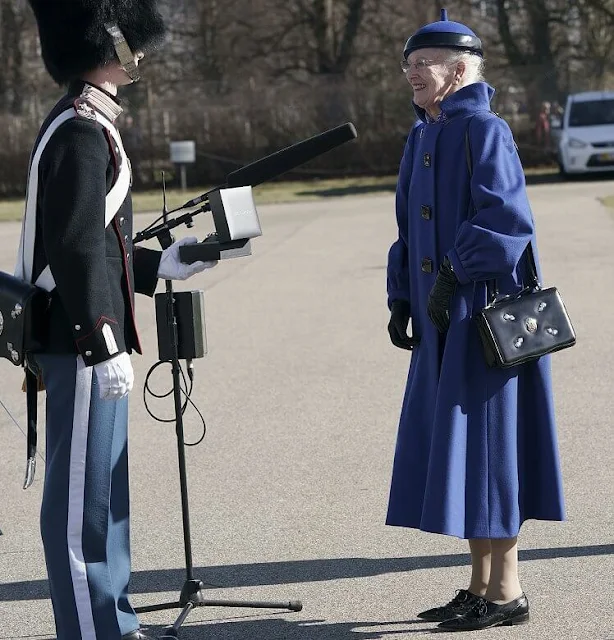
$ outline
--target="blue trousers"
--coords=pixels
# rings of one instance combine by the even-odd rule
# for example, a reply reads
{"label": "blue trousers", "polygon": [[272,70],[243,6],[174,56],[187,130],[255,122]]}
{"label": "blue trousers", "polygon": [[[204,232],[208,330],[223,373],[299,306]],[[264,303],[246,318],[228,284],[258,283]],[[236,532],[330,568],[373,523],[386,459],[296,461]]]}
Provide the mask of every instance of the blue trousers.
{"label": "blue trousers", "polygon": [[119,640],[122,636],[139,628],[137,617],[128,599],[130,572],[129,488],[127,438],[128,398],[117,401],[101,400],[96,376],[92,367],[86,367],[79,356],[38,355],[36,359],[41,369],[46,389],[46,469],[41,515],[41,530],[57,633],[57,640]]}

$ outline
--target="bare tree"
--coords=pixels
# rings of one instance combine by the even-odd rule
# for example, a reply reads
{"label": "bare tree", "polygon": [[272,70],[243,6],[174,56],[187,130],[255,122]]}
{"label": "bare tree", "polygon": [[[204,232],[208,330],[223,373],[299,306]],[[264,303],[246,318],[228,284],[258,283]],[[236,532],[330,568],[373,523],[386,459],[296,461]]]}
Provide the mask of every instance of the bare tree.
{"label": "bare tree", "polygon": [[24,47],[27,41],[27,30],[29,14],[24,0],[1,0],[0,5],[0,110],[9,112],[15,115],[20,115],[24,108],[25,97],[23,91],[25,70]]}
{"label": "bare tree", "polygon": [[579,51],[576,67],[576,74],[578,82],[584,84],[588,78],[589,86],[582,88],[603,89],[608,89],[613,78],[611,63],[614,53],[614,0],[577,0],[576,9],[576,22],[574,32],[569,35],[576,40]]}
{"label": "bare tree", "polygon": [[[150,184],[168,164],[169,139],[196,139],[200,155],[195,171],[203,182],[218,180],[226,169],[346,120],[354,121],[359,131],[359,141],[350,147],[324,157],[308,169],[317,173],[396,172],[402,140],[412,122],[411,91],[398,67],[406,38],[422,25],[439,19],[440,1],[431,0],[181,0],[160,0],[171,32],[164,47],[143,61],[143,82],[124,89],[124,105],[139,133],[135,138],[143,147],[145,185]],[[569,91],[608,88],[612,82],[611,61],[614,51],[614,0],[447,0],[449,19],[466,23],[480,35],[486,52],[488,77],[494,78],[499,103],[523,103],[532,114],[542,100],[562,100]],[[0,150],[0,193],[22,194],[29,152],[42,118],[62,93],[43,70],[35,20],[26,0],[0,0],[0,125],[5,133],[5,144]],[[530,126],[530,118],[517,119],[517,127]]]}

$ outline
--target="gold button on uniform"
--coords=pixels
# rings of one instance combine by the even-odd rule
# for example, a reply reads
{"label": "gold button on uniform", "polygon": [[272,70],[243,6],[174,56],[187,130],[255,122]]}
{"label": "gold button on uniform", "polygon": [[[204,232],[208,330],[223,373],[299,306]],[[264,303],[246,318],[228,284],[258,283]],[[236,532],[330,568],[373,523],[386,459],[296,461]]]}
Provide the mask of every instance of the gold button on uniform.
{"label": "gold button on uniform", "polygon": [[432,209],[430,206],[426,205],[422,205],[421,208],[421,216],[426,220],[430,220],[432,217]]}
{"label": "gold button on uniform", "polygon": [[432,259],[428,258],[423,258],[421,264],[421,270],[426,273],[432,273],[433,271],[433,263]]}
{"label": "gold button on uniform", "polygon": [[431,156],[429,153],[425,153],[424,156],[424,165],[427,167],[431,167]]}

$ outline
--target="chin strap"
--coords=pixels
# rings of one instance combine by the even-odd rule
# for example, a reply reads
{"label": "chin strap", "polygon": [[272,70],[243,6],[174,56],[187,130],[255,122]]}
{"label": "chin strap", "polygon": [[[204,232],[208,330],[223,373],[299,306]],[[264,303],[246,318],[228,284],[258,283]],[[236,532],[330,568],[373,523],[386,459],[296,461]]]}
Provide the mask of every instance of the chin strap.
{"label": "chin strap", "polygon": [[134,83],[140,81],[140,76],[137,65],[135,62],[135,57],[122,32],[116,24],[108,23],[104,25],[106,30],[112,38],[116,54],[123,69]]}

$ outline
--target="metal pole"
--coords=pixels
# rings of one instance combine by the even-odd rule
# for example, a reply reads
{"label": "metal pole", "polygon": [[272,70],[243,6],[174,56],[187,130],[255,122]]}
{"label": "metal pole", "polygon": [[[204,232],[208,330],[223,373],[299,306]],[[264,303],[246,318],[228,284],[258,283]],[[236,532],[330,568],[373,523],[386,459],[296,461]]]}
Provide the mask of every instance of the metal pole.
{"label": "metal pole", "polygon": [[187,474],[184,438],[184,429],[182,411],[181,382],[180,376],[181,372],[179,360],[178,345],[178,331],[177,320],[174,308],[174,300],[172,282],[166,280],[167,304],[167,321],[171,329],[171,335],[173,356],[172,361],[173,391],[175,408],[180,484],[180,488],[182,507],[182,515],[184,535],[184,544],[186,564],[187,581],[194,581],[190,523]]}
{"label": "metal pole", "polygon": [[187,192],[187,170],[186,165],[182,163],[180,166],[181,178],[181,187],[183,192]]}

